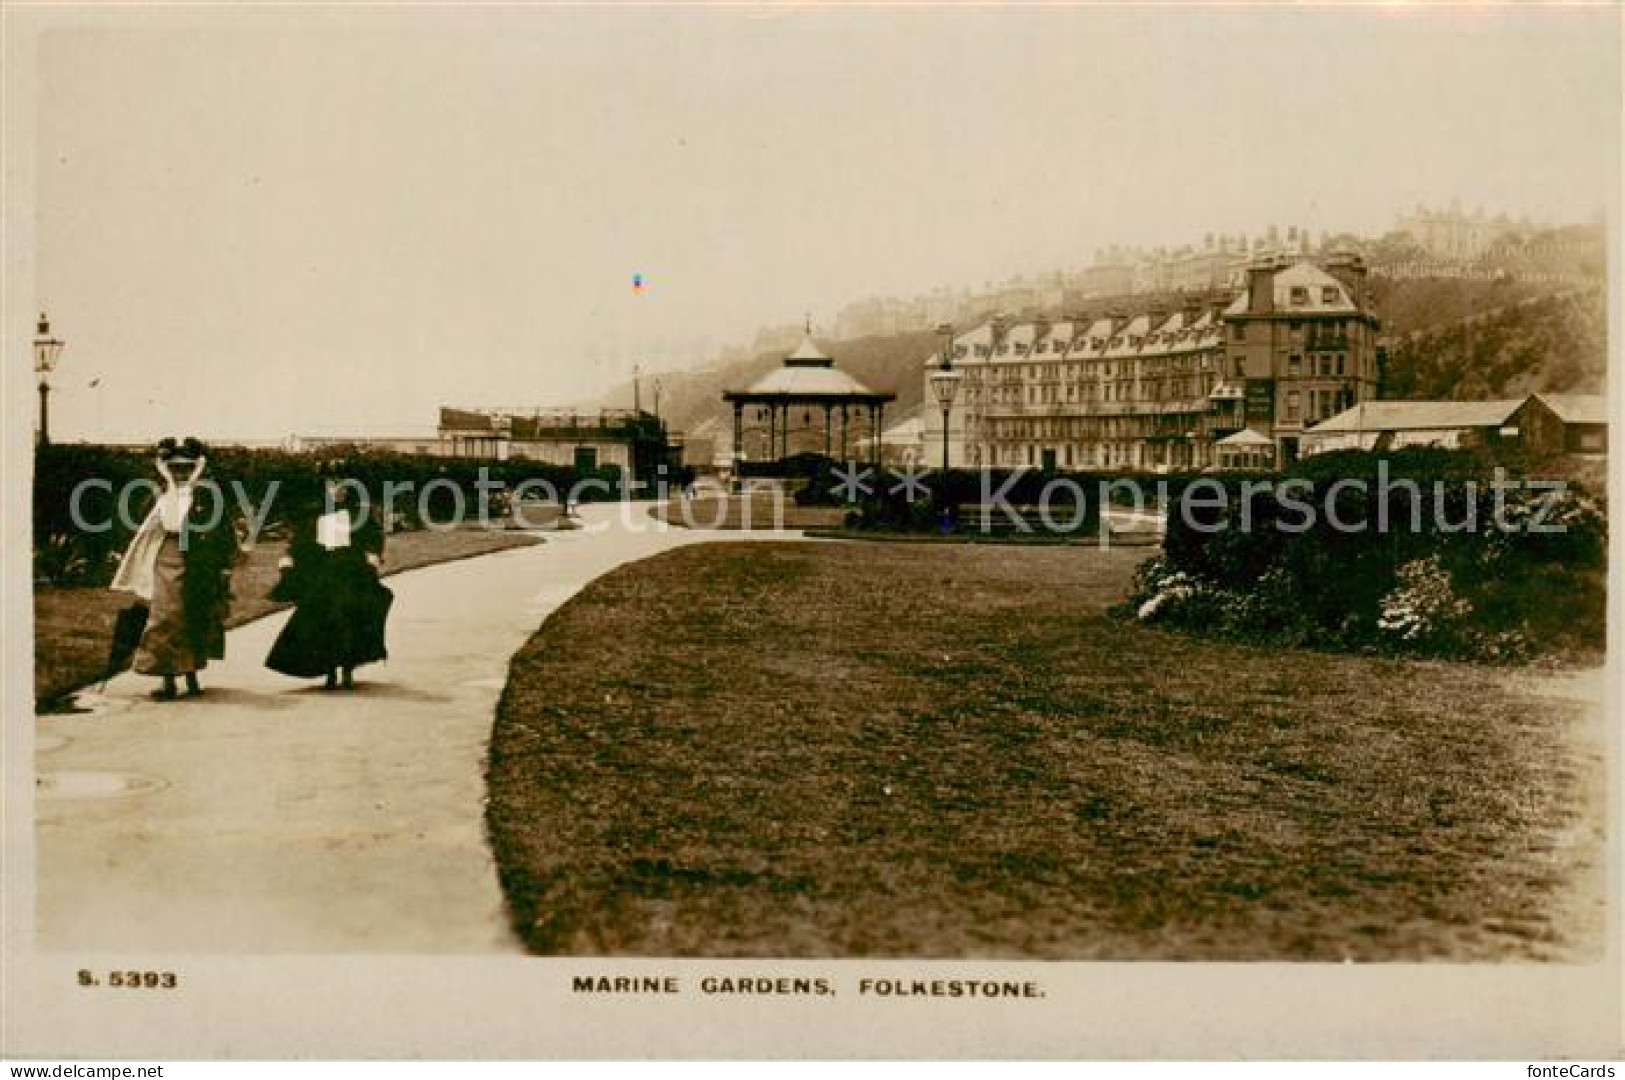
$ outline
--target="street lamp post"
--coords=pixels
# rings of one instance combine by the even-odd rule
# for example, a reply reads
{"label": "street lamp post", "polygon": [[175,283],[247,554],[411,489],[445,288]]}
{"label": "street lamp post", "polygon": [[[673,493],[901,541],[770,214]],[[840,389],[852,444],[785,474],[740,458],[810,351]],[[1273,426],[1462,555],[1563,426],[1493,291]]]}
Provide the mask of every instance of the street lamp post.
{"label": "street lamp post", "polygon": [[37,325],[37,334],[34,341],[35,363],[40,404],[38,443],[42,446],[50,445],[49,428],[48,398],[50,390],[49,377],[54,370],[66,343],[51,336],[49,320],[45,313],[41,313]]}
{"label": "street lamp post", "polygon": [[940,362],[937,370],[931,374],[930,381],[933,393],[942,410],[943,418],[942,447],[942,469],[945,474],[949,468],[949,432],[952,407],[957,396],[962,374],[952,369],[951,356],[954,336],[951,324],[943,323],[937,331],[943,342],[939,354]]}

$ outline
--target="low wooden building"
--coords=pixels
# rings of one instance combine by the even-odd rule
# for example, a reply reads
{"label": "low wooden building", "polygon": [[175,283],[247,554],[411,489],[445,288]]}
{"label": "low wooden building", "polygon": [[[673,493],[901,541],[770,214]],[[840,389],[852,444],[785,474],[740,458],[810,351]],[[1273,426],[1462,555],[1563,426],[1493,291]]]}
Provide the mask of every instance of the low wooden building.
{"label": "low wooden building", "polygon": [[1302,445],[1305,455],[1345,449],[1389,450],[1412,446],[1433,446],[1450,449],[1489,447],[1516,448],[1535,455],[1604,455],[1608,444],[1605,398],[1588,395],[1539,394],[1520,398],[1479,401],[1377,401],[1361,403],[1305,431]]}
{"label": "low wooden building", "polygon": [[610,467],[625,471],[640,479],[653,477],[660,466],[675,467],[683,463],[681,437],[670,434],[660,419],[646,412],[607,409],[592,411],[522,409],[441,408],[439,436],[447,456],[496,460],[523,459],[588,470]]}

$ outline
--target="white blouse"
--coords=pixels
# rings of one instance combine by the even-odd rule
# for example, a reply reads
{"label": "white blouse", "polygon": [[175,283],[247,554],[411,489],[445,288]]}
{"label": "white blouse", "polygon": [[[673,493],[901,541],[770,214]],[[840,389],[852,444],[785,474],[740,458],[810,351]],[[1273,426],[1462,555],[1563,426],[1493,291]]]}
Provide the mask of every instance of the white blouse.
{"label": "white blouse", "polygon": [[351,527],[351,518],[348,510],[338,510],[322,516],[316,521],[316,540],[319,545],[329,550],[341,549],[350,547]]}
{"label": "white blouse", "polygon": [[175,534],[181,532],[191,508],[193,497],[193,492],[190,485],[182,484],[167,490],[161,494],[158,503],[159,517],[165,532]]}

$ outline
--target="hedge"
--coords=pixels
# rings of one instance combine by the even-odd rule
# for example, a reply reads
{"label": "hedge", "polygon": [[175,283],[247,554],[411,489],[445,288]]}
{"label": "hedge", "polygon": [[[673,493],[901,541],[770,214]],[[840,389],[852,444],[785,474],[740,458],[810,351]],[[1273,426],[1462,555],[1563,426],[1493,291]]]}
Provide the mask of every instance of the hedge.
{"label": "hedge", "polygon": [[[1070,534],[1097,533],[1104,502],[1120,508],[1134,507],[1154,511],[1178,497],[1188,485],[1205,477],[1201,474],[1112,471],[1048,471],[1027,468],[961,469],[924,471],[913,488],[904,483],[909,473],[895,468],[884,468],[878,477],[867,476],[870,491],[851,503],[844,499],[842,479],[833,465],[816,473],[795,495],[801,505],[852,505],[848,523],[853,528],[911,532],[978,532],[979,525],[969,520],[966,512],[1001,500],[1013,509],[1048,506],[1053,519],[1066,523]],[[995,520],[1004,520],[1003,510],[994,510]]]}
{"label": "hedge", "polygon": [[[481,473],[508,493],[524,481],[544,481],[562,495],[584,481],[597,481],[601,486],[578,493],[589,500],[620,498],[623,476],[616,466],[585,470],[530,461],[487,461],[361,450],[331,449],[318,453],[222,448],[210,452],[206,476],[261,507],[274,489],[265,526],[274,535],[293,513],[319,499],[328,474],[360,483],[374,506],[381,506],[387,482],[398,487],[390,524],[403,529],[452,520],[459,498],[471,513],[477,505]],[[34,564],[36,580],[58,584],[99,585],[108,582],[133,530],[129,516],[116,512],[122,492],[133,515],[141,512],[157,478],[150,452],[80,444],[37,447],[33,485]],[[87,531],[74,523],[72,497],[83,481],[107,481],[81,490],[79,503],[82,522],[111,524],[105,531]],[[503,499],[493,493],[493,517],[506,508]]]}

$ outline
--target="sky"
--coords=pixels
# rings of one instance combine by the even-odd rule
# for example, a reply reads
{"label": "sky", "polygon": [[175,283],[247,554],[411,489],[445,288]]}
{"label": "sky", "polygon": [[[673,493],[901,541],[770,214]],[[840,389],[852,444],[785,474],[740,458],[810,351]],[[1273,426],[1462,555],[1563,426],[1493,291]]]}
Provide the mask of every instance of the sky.
{"label": "sky", "polygon": [[1260,233],[1271,223],[1378,234],[1415,203],[1462,203],[1550,221],[1594,220],[1609,203],[1619,177],[1619,25],[1608,9],[1519,13],[1483,6],[1447,12],[1402,6],[1370,10],[887,9],[365,10],[307,13],[135,9],[38,37],[34,198],[37,301],[65,341],[51,419],[56,438],[254,437],[432,428],[439,404],[560,405],[588,399],[632,370],[700,365],[720,346],[746,342],[757,326],[812,319],[827,332],[844,302],[1087,264],[1102,244],[1198,244],[1206,232]]}

